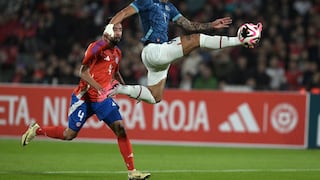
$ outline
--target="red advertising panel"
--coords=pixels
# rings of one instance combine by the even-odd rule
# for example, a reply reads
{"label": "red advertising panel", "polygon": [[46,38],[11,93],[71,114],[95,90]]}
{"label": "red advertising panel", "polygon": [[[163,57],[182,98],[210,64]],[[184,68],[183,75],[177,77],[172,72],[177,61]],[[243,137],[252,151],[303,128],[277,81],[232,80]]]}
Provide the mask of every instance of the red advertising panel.
{"label": "red advertising panel", "polygon": [[[212,91],[192,91],[166,90],[163,101],[155,105],[135,101],[124,96],[117,96],[116,101],[120,107],[128,134],[132,140],[160,143],[204,144],[213,145],[268,146],[306,147],[306,95],[290,93],[239,93]],[[49,87],[27,86],[8,86],[0,85],[0,136],[20,136],[30,122],[34,120],[43,126],[61,125],[68,126],[67,116],[72,87]],[[78,138],[91,138],[105,140],[115,139],[115,137],[105,124],[93,117],[87,121]]]}

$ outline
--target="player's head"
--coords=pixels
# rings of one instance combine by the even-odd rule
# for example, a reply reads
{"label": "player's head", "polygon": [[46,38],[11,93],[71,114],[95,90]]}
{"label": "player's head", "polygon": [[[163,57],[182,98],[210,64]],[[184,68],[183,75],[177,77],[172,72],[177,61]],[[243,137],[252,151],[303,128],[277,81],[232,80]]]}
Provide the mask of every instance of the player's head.
{"label": "player's head", "polygon": [[[116,24],[115,23],[113,29],[114,33],[114,37],[110,37],[109,35],[105,34],[103,36],[104,39],[109,41],[115,45],[117,45],[120,41],[122,37],[122,24],[120,23]],[[110,22],[112,18],[113,17],[109,17],[108,19],[107,17],[107,22]]]}
{"label": "player's head", "polygon": [[113,28],[114,32],[114,37],[109,39],[112,43],[116,44],[120,42],[122,35],[122,24],[120,23],[116,24],[115,24]]}

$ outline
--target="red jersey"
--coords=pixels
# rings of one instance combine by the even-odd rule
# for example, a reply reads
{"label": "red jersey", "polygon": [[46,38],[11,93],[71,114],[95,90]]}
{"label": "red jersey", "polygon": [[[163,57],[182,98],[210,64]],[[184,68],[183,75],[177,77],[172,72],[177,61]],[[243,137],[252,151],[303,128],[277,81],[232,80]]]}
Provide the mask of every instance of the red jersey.
{"label": "red jersey", "polygon": [[[85,53],[85,55],[82,61],[82,64],[88,66],[90,69],[90,73],[94,80],[101,85],[102,88],[110,88],[111,81],[114,79],[114,75],[119,69],[119,63],[121,59],[122,55],[121,50],[117,47],[112,48],[114,49],[108,48],[108,43],[103,40],[99,40],[91,43],[88,47]],[[95,88],[89,86],[87,82],[81,79],[78,85],[74,90],[74,94],[79,98],[86,101],[96,102],[100,100],[98,92]]]}

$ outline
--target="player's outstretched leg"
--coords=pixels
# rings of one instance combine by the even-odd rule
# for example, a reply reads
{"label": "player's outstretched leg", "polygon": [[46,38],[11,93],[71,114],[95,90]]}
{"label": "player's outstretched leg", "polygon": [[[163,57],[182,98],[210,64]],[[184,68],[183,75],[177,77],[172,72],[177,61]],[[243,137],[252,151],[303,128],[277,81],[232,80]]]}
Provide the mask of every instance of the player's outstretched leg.
{"label": "player's outstretched leg", "polygon": [[109,96],[109,97],[113,96],[117,94],[122,94],[127,95],[130,97],[138,100],[141,101],[141,100],[151,104],[155,104],[156,102],[156,101],[149,89],[147,87],[140,85],[123,85],[119,84],[113,88],[108,92]]}
{"label": "player's outstretched leg", "polygon": [[143,172],[136,170],[131,170],[133,171],[129,171],[128,174],[128,180],[144,180],[148,179],[151,175],[150,173]]}
{"label": "player's outstretched leg", "polygon": [[27,130],[22,136],[21,142],[22,146],[24,146],[30,143],[30,141],[31,141],[35,138],[36,134],[36,130],[41,127],[35,122],[32,122],[29,126]]}
{"label": "player's outstretched leg", "polygon": [[[216,36],[211,36],[203,34],[200,34],[199,39],[199,46],[211,49],[221,49],[223,48],[235,46],[242,45],[247,48],[254,48],[258,43],[261,37],[262,25],[262,23],[258,23],[257,25],[250,23],[245,23],[238,29],[237,36],[233,37],[214,35]],[[185,44],[184,48],[184,52],[188,53],[195,48],[195,43],[189,42],[189,44],[185,37],[182,40],[183,44]]]}

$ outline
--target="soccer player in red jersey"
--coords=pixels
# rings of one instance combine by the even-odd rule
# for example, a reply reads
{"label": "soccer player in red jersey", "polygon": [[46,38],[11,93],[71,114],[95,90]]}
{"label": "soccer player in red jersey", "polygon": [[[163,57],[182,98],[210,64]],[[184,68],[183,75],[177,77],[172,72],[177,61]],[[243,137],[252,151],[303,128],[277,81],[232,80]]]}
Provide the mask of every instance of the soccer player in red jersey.
{"label": "soccer player in red jersey", "polygon": [[81,79],[77,87],[74,89],[71,100],[71,105],[68,114],[68,127],[56,126],[41,127],[35,122],[31,123],[28,129],[22,136],[22,146],[29,144],[31,140],[33,140],[35,136],[40,135],[63,140],[71,140],[75,138],[85,123],[87,119],[94,114],[98,117],[100,121],[103,121],[110,127],[117,137],[119,148],[128,170],[128,176],[129,180],[135,179],[136,180],[149,178],[150,173],[144,173],[136,170],[134,166],[134,162],[132,146],[125,130],[119,110],[119,107],[111,97],[108,97],[108,92],[118,83],[125,84],[119,71],[119,64],[122,55],[120,49],[116,46],[122,36],[122,27],[121,22],[113,26],[114,36],[103,35],[102,39],[91,43],[88,47],[85,53],[80,70],[80,75]]}

